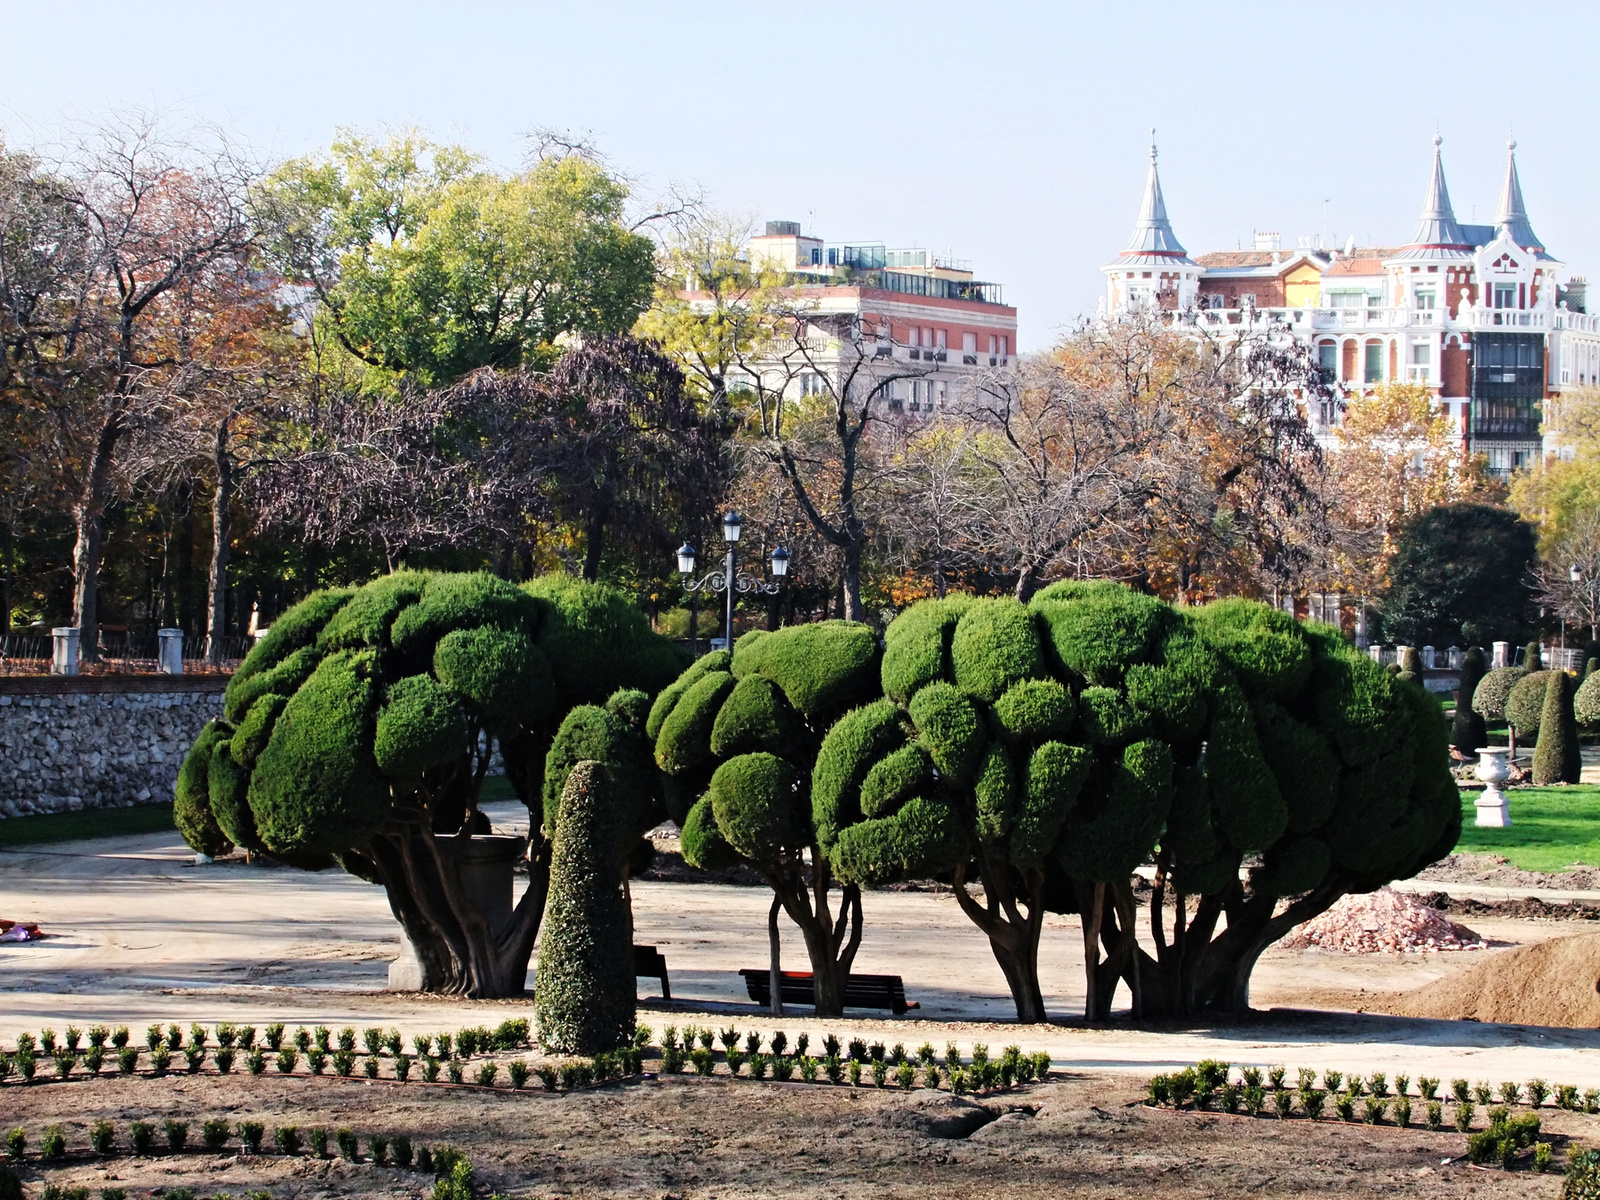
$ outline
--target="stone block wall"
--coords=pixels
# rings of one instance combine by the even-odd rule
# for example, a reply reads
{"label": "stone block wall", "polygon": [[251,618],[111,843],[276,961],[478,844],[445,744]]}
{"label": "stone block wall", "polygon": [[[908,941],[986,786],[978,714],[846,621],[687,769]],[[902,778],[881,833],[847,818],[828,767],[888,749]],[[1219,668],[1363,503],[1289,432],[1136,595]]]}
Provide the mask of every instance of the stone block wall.
{"label": "stone block wall", "polygon": [[0,818],[55,812],[171,801],[181,760],[206,721],[221,714],[226,676],[88,676],[75,678],[14,676],[0,678]]}

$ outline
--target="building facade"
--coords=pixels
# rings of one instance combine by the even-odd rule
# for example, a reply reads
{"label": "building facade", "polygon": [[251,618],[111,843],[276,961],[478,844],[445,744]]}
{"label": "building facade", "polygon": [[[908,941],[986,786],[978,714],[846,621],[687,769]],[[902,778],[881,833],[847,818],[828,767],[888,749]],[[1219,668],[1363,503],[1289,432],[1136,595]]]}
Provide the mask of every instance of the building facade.
{"label": "building facade", "polygon": [[[1600,384],[1600,316],[1586,314],[1584,279],[1571,277],[1535,234],[1523,200],[1513,141],[1509,143],[1504,181],[1493,224],[1462,224],[1454,216],[1436,136],[1431,176],[1420,218],[1409,242],[1394,246],[1325,248],[1313,237],[1286,252],[1276,233],[1257,233],[1252,249],[1189,255],[1173,232],[1160,186],[1154,145],[1138,221],[1125,250],[1103,268],[1107,288],[1101,311],[1112,314],[1141,306],[1171,311],[1174,321],[1223,332],[1266,325],[1313,346],[1320,363],[1350,400],[1394,380],[1424,384],[1455,422],[1465,447],[1502,475],[1563,449],[1540,430],[1546,409],[1563,391]],[[1320,438],[1326,440],[1340,417],[1337,406],[1305,414]]]}
{"label": "building facade", "polygon": [[837,374],[868,348],[873,372],[881,376],[889,410],[923,415],[941,410],[963,381],[984,370],[1009,366],[1016,355],[1017,310],[1003,303],[1001,285],[977,280],[969,262],[935,255],[922,248],[889,248],[878,242],[834,243],[803,234],[797,221],[769,221],[763,234],[750,239],[748,253],[751,267],[780,272],[791,295],[813,319],[806,338],[815,345],[798,371],[792,362],[762,367],[768,387],[778,386],[793,400],[823,388],[822,373]]}

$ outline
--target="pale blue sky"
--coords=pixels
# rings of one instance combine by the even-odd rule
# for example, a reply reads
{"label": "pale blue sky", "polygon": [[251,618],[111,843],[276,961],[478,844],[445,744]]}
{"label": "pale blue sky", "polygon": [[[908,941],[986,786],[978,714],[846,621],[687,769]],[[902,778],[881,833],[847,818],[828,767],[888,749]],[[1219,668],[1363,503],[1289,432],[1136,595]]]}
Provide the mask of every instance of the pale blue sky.
{"label": "pale blue sky", "polygon": [[1163,181],[1176,232],[1192,253],[1247,244],[1253,228],[1278,229],[1288,246],[1310,232],[1392,244],[1408,237],[1423,199],[1434,125],[1444,135],[1447,176],[1459,218],[1488,220],[1497,200],[1508,133],[1514,128],[1533,227],[1574,273],[1600,275],[1600,222],[1595,213],[1600,105],[1600,5],[1593,3],[1223,3],[854,4],[518,3],[69,2],[0,0],[0,131],[13,147],[54,136],[64,119],[92,120],[114,106],[165,107],[232,127],[270,155],[300,154],[326,144],[336,126],[422,125],[511,167],[521,159],[520,133],[539,125],[584,130],[647,190],[671,179],[698,181],[718,206],[755,217],[800,219],[824,237],[925,246],[967,258],[1019,308],[1022,348],[1038,348],[1096,305],[1102,265],[1127,238],[1143,182],[1149,127],[1158,127]]}

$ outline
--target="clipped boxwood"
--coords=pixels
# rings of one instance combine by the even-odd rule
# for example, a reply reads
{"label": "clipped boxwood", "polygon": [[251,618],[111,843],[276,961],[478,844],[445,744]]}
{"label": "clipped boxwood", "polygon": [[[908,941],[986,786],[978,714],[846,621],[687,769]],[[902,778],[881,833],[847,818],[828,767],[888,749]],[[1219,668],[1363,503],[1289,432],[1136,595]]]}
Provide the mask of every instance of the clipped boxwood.
{"label": "clipped boxwood", "polygon": [[1525,674],[1512,685],[1504,706],[1504,718],[1510,726],[1514,728],[1520,738],[1530,740],[1538,737],[1542,712],[1549,681],[1554,672],[1540,669]]}
{"label": "clipped boxwood", "polygon": [[1471,702],[1473,709],[1488,721],[1495,722],[1506,720],[1506,706],[1513,688],[1528,673],[1520,667],[1503,667],[1492,669],[1483,676],[1472,695]]}

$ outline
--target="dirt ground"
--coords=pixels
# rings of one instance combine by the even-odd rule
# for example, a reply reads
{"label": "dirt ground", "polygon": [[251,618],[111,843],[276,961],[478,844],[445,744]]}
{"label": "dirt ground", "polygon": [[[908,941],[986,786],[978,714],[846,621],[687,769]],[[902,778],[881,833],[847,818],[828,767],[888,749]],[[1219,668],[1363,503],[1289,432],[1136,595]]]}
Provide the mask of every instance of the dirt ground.
{"label": "dirt ground", "polygon": [[[259,1119],[269,1131],[281,1124],[354,1129],[365,1154],[367,1134],[405,1134],[418,1144],[453,1144],[468,1153],[482,1186],[512,1197],[647,1197],[651,1200],[760,1197],[1122,1197],[1321,1196],[1336,1192],[1444,1197],[1557,1196],[1560,1176],[1478,1169],[1458,1160],[1466,1139],[1453,1132],[1151,1110],[1133,1104],[1139,1091],[1125,1076],[1067,1075],[1036,1086],[979,1098],[984,1123],[964,1139],[931,1134],[968,1103],[940,1093],[679,1077],[629,1080],[569,1094],[383,1084],[327,1078],[217,1078],[119,1079],[0,1088],[6,1126],[64,1125],[69,1149],[86,1150],[88,1123],[109,1119],[123,1144],[130,1120]],[[331,1196],[426,1196],[431,1178],[363,1161],[240,1155],[227,1153],[99,1159],[85,1152],[42,1172],[31,1164],[26,1177],[59,1185],[126,1188],[130,1195],[184,1185],[201,1197],[267,1189],[276,1200]],[[1543,1108],[1540,1116],[1559,1147],[1600,1134],[1600,1119]]]}

